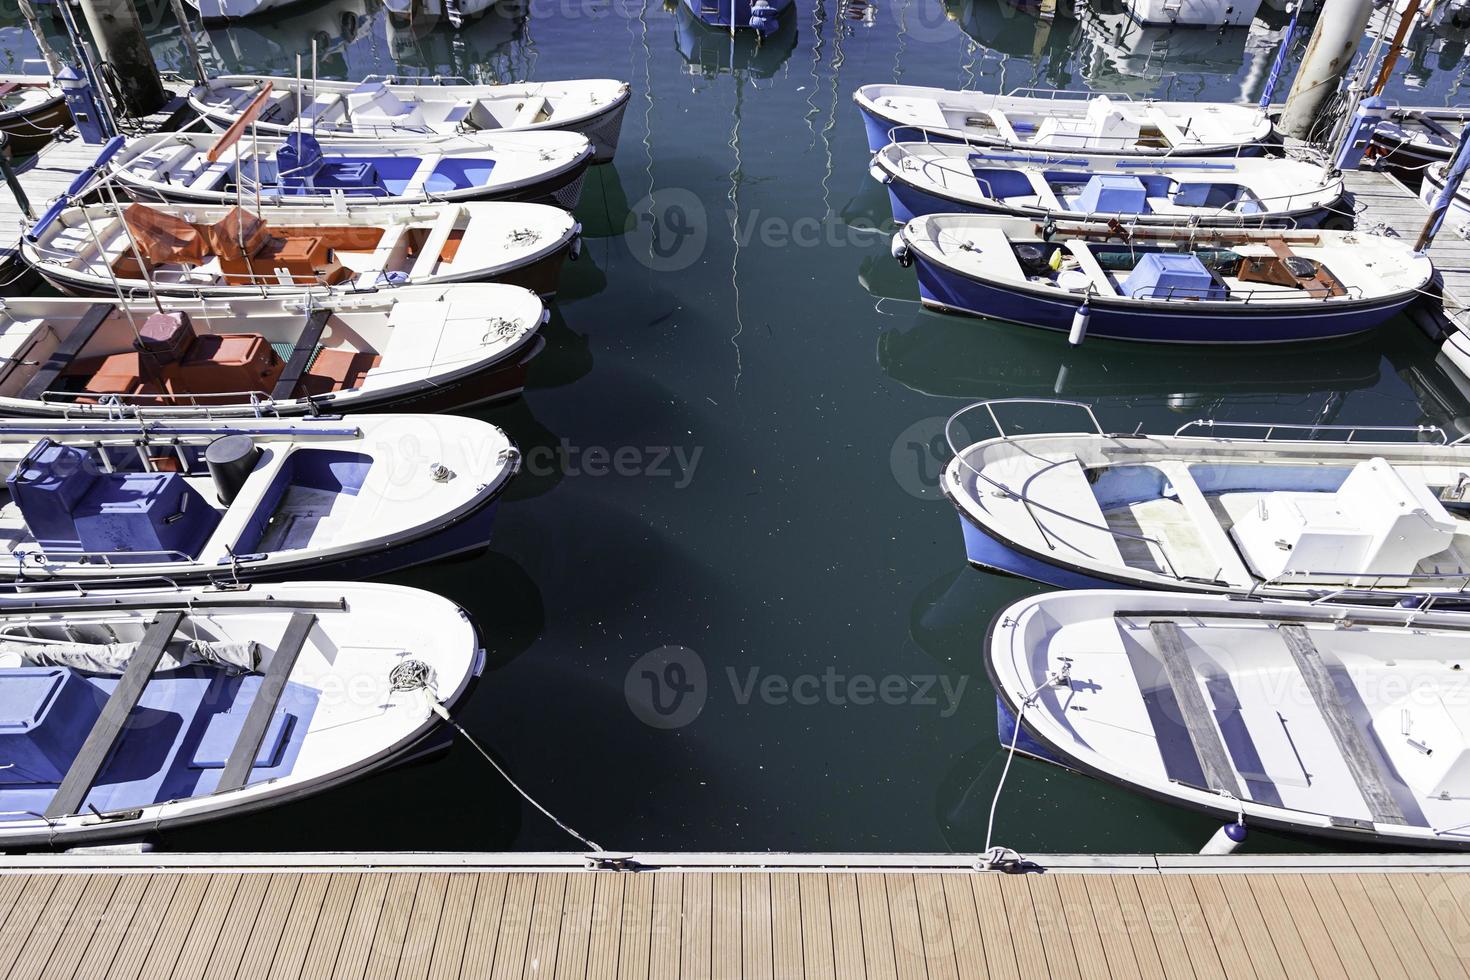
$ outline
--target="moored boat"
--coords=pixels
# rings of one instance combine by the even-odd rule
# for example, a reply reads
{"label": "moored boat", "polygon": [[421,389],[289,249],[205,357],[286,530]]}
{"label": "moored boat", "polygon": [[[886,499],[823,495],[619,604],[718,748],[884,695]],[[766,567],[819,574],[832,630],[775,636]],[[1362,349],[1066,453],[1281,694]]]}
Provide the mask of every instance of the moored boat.
{"label": "moored boat", "polygon": [[892,248],[900,263],[916,265],[922,302],[933,308],[1066,331],[1075,344],[1090,336],[1167,343],[1278,343],[1346,336],[1374,328],[1411,303],[1434,274],[1430,260],[1401,240],[1352,231],[1233,228],[1171,228],[1108,222],[1081,222],[942,213],[914,219],[896,233]]}
{"label": "moored boat", "polygon": [[863,116],[871,153],[893,142],[943,141],[1034,150],[1133,156],[1215,156],[1259,153],[1273,136],[1273,127],[1265,112],[1254,106],[1213,103],[1134,101],[1087,93],[1052,92],[1028,94],[1022,90],[1006,95],[889,84],[873,84],[860,87],[853,96]]}
{"label": "moored boat", "polygon": [[1389,111],[1386,117],[1377,123],[1370,140],[1369,155],[1381,159],[1384,165],[1414,177],[1431,165],[1449,161],[1470,115],[1470,108],[1401,108]]}
{"label": "moored boat", "polygon": [[580,250],[580,226],[567,212],[552,206],[514,202],[483,202],[388,206],[363,203],[339,209],[272,207],[253,214],[241,208],[174,203],[75,206],[46,215],[22,238],[22,255],[49,283],[70,294],[225,298],[298,294],[330,287],[353,290],[489,281],[524,286],[546,296],[555,294],[564,260]]}
{"label": "moored boat", "polygon": [[283,138],[239,139],[221,151],[219,135],[204,133],[159,133],[134,138],[112,159],[110,171],[135,199],[230,205],[242,201],[250,205],[333,206],[343,201],[394,205],[478,201],[517,201],[548,204],[574,210],[593,151],[584,136],[560,131],[524,133],[472,134],[432,140],[404,138],[384,139],[366,145],[362,140],[318,139],[309,134],[292,133]]}
{"label": "moored boat", "polygon": [[269,591],[178,588],[22,593],[0,599],[0,700],[6,711],[0,742],[7,763],[0,784],[0,847],[68,847],[120,839],[144,841],[157,832],[274,807],[335,787],[442,746],[441,711],[454,708],[473,687],[485,660],[473,625],[459,607],[435,595],[399,586],[327,582],[276,584]]}
{"label": "moored boat", "polygon": [[612,161],[631,89],[625,82],[604,79],[514,83],[491,85],[373,78],[359,83],[249,75],[220,76],[190,91],[190,105],[214,130],[226,130],[263,92],[269,95],[254,124],[260,133],[283,136],[293,129],[304,128],[317,137],[365,139],[452,136],[466,132],[566,130],[583,134],[593,145],[596,163]]}
{"label": "moored boat", "polygon": [[519,453],[501,430],[482,421],[446,415],[363,415],[306,419],[155,419],[136,411],[115,420],[0,420],[0,458],[9,474],[0,504],[0,566],[9,581],[106,582],[124,577],[182,584],[299,578],[363,578],[488,546],[497,501],[519,466]]}
{"label": "moored boat", "polygon": [[[1056,153],[1027,153],[953,143],[918,142],[887,145],[875,154],[870,174],[887,187],[895,220],[902,222],[931,213],[967,213],[1084,220],[1141,220],[1151,225],[1252,226],[1315,227],[1334,215],[1343,198],[1342,176],[1322,166],[1302,161],[1245,157],[1204,160],[1157,160]],[[1338,218],[1350,224],[1351,214],[1343,209]]]}
{"label": "moored boat", "polygon": [[8,298],[0,309],[0,413],[10,416],[67,418],[112,417],[142,409],[150,417],[296,416],[323,412],[451,410],[516,396],[523,388],[529,363],[546,344],[540,332],[549,315],[534,293],[518,287],[487,283],[444,286],[410,286],[358,294],[332,292],[302,297],[243,298],[229,301],[174,299],[156,305],[152,300]]}
{"label": "moored boat", "polygon": [[71,125],[71,116],[61,89],[48,75],[10,75],[0,74],[0,130],[6,147],[15,155],[34,153],[51,141],[56,134]]}
{"label": "moored boat", "polygon": [[954,414],[945,432],[953,453],[940,485],[958,511],[970,564],[1066,588],[1124,587],[1222,594],[1317,597],[1348,590],[1366,591],[1392,602],[1405,595],[1459,594],[1470,588],[1470,442],[1448,443],[1438,428],[1191,422],[1168,434],[1106,433],[1088,405],[1057,400],[1003,399],[977,403]]}
{"label": "moored boat", "polygon": [[775,33],[780,26],[781,18],[792,7],[792,0],[683,0],[685,6],[706,26],[721,29],[751,29],[763,36]]}
{"label": "moored boat", "polygon": [[1374,844],[1463,849],[1470,846],[1470,720],[1460,666],[1470,624],[1466,613],[1284,601],[1242,602],[1218,596],[1108,590],[1052,593],[1023,599],[995,616],[985,656],[1005,720],[1020,721],[1018,750],[1170,803],[1215,815],[1227,822]]}

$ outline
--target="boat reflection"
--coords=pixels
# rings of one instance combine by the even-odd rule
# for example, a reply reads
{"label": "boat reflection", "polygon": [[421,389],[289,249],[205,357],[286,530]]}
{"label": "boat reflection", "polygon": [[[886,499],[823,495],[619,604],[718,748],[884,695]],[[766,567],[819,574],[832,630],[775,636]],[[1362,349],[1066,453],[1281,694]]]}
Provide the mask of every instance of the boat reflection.
{"label": "boat reflection", "polygon": [[[1248,27],[1218,30],[1141,27],[1125,13],[1087,13],[1081,20],[1082,42],[1079,48],[1079,68],[1089,87],[1096,90],[1139,95],[1160,95],[1159,84],[1168,77],[1211,76],[1240,77],[1239,100],[1253,101],[1265,83],[1285,29],[1285,23],[1275,24],[1261,18]],[[1192,93],[1169,91],[1169,97],[1186,98]]]}
{"label": "boat reflection", "polygon": [[[1059,16],[1049,21],[1037,16],[1033,9],[1016,6],[1006,0],[945,0],[946,16],[957,23],[965,34],[979,46],[1004,58],[1022,59],[1020,66],[1029,76],[1007,78],[1008,87],[1019,85],[1042,85],[1059,88],[1071,87],[1072,81],[1072,55],[1080,36],[1077,22],[1070,17]],[[1071,9],[1072,0],[1060,0],[1058,9]]]}
{"label": "boat reflection", "polygon": [[776,31],[764,36],[752,31],[728,31],[704,25],[682,2],[673,11],[676,47],[690,74],[710,78],[724,74],[739,74],[755,78],[771,78],[786,63],[796,48],[798,37],[797,16],[791,15],[783,16]]}

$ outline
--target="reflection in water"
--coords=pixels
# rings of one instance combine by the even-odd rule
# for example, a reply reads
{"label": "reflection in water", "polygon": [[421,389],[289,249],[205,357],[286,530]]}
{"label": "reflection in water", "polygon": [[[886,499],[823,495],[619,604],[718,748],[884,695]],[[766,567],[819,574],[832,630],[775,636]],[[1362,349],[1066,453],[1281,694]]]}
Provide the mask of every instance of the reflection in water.
{"label": "reflection in water", "polygon": [[1194,76],[1237,76],[1240,80],[1239,91],[1225,97],[1231,101],[1251,101],[1259,96],[1286,28],[1284,23],[1274,27],[1259,19],[1248,28],[1210,29],[1176,29],[1140,26],[1125,13],[1089,13],[1081,19],[1085,40],[1082,58],[1082,74],[1090,87],[1103,91],[1184,99],[1193,93],[1175,90],[1172,78],[1160,92],[1160,83],[1168,76],[1179,76],[1187,88]]}
{"label": "reflection in water", "polygon": [[945,0],[946,12],[976,44],[1007,59],[1014,57],[1017,61],[1006,74],[1006,88],[1021,86],[1067,88],[1072,84],[1072,50],[1079,38],[1079,29],[1073,19],[1060,17],[1048,22],[1003,0]]}
{"label": "reflection in water", "polygon": [[731,32],[712,28],[700,22],[684,3],[679,3],[674,12],[676,46],[692,74],[708,79],[723,74],[735,74],[758,78],[770,78],[784,65],[796,48],[798,37],[797,16],[783,16],[776,31],[764,37],[752,31]]}
{"label": "reflection in water", "polygon": [[[1014,324],[967,319],[924,311],[915,314],[907,327],[885,330],[878,339],[877,360],[886,375],[918,392],[943,397],[964,398],[1055,395],[1089,400],[1114,396],[1132,401],[1144,396],[1181,411],[1197,412],[1214,397],[1227,396],[1233,405],[1280,397],[1292,405],[1302,405],[1302,396],[1326,397],[1374,387],[1380,379],[1380,363],[1390,349],[1399,345],[1395,333],[1411,339],[1415,329],[1403,319],[1354,341],[1335,344],[1329,356],[1290,356],[1284,347],[1280,356],[1263,356],[1260,350],[1090,341],[1074,349],[1062,334]],[[1308,348],[1298,346],[1294,354],[1308,354]]]}

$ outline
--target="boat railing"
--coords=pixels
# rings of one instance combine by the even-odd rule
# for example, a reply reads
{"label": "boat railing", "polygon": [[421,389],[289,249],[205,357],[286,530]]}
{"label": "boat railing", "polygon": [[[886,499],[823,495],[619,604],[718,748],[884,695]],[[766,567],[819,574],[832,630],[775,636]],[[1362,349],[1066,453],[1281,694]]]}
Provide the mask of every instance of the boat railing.
{"label": "boat railing", "polygon": [[[1435,440],[1434,445],[1446,445],[1448,441],[1444,430],[1434,425],[1401,426],[1371,425],[1367,426],[1334,424],[1304,423],[1219,421],[1210,419],[1195,419],[1181,425],[1173,432],[1174,437],[1196,436],[1262,441],[1270,441],[1274,439],[1316,440],[1319,433],[1328,433],[1334,436],[1330,441],[1346,443],[1351,442],[1360,434],[1372,434],[1375,442],[1396,441],[1391,437],[1401,437],[1404,442],[1418,443],[1424,441],[1418,437],[1427,435]],[[1216,429],[1258,433],[1257,435],[1215,436]],[[1205,430],[1199,434],[1192,430]]]}
{"label": "boat railing", "polygon": [[[1299,298],[1281,289],[1270,289],[1251,290],[1225,289],[1225,296],[1213,296],[1209,294],[1222,290],[1220,285],[1213,283],[1209,285],[1192,286],[1151,284],[1137,287],[1125,294],[1131,299],[1166,300],[1185,300],[1250,303],[1254,302],[1258,304],[1294,300]],[[1327,295],[1318,298],[1323,302],[1360,300],[1364,295],[1361,288],[1355,284],[1344,288],[1344,293],[1335,296]]]}
{"label": "boat railing", "polygon": [[1079,516],[1059,510],[1029,496],[1030,482],[1059,467],[1073,463],[1084,466],[1076,455],[1055,459],[1043,458],[1021,445],[1020,450],[1041,464],[1040,468],[1029,471],[1020,489],[1002,483],[976,468],[966,457],[964,449],[956,447],[953,430],[956,421],[971,411],[983,410],[1001,438],[1008,441],[1012,438],[995,412],[995,406],[1026,404],[1069,408],[1082,412],[1095,430],[1085,435],[1106,435],[1089,404],[1061,399],[1008,398],[982,401],[963,408],[952,415],[945,425],[945,437],[951,451],[962,467],[970,471],[976,479],[990,486],[993,492],[1020,502],[1048,549],[1056,550],[1054,536],[1043,523],[1038,513],[1065,520],[1089,529],[1103,532],[1115,539],[1142,543],[1151,547],[1166,567],[1168,576],[1180,581],[1203,581],[1180,574],[1159,538],[1139,532],[1132,532],[1093,522]]}
{"label": "boat railing", "polygon": [[384,84],[398,84],[471,85],[476,84],[464,76],[454,75],[426,74],[412,75],[397,73],[375,73],[364,76],[362,82],[380,82]]}
{"label": "boat railing", "polygon": [[[1010,98],[1043,98],[1053,100],[1074,100],[1089,101],[1102,93],[1084,90],[1021,86],[1010,90],[1003,97]],[[1133,96],[1126,93],[1106,93],[1108,100],[1115,102],[1134,102]]]}
{"label": "boat railing", "polygon": [[28,566],[45,567],[63,564],[100,564],[110,569],[142,559],[161,560],[171,562],[197,560],[195,556],[175,549],[142,550],[136,551],[69,551],[53,556],[42,548],[21,547],[12,551],[9,557],[14,561],[15,567],[23,573]]}
{"label": "boat railing", "polygon": [[[247,405],[255,418],[281,417],[276,401],[269,393],[257,389],[245,391],[194,393],[112,393],[99,398],[93,392],[50,390],[42,392],[39,400],[44,404],[64,405],[63,417],[69,419],[104,414],[111,418],[136,417],[145,407],[152,408],[155,417],[197,417],[213,418],[213,411],[228,408],[235,411]],[[83,398],[97,398],[95,402],[88,404],[78,402]],[[176,400],[187,404],[156,404]],[[219,404],[207,404],[202,400],[212,400]]]}
{"label": "boat railing", "polygon": [[[1460,582],[1459,586],[1453,590],[1439,589],[1439,594],[1470,595],[1470,568],[1451,572],[1435,572],[1381,573],[1362,570],[1307,569],[1303,570],[1287,570],[1275,576],[1256,580],[1247,593],[1251,597],[1264,588],[1300,585],[1303,580],[1317,578],[1356,580],[1367,580],[1367,585],[1360,581],[1353,585],[1333,590],[1322,595],[1313,597],[1312,602],[1323,602],[1338,599],[1344,595],[1361,593],[1371,595],[1386,588],[1403,589],[1422,583],[1439,583]],[[1428,606],[1422,606],[1420,611],[1428,611]],[[1429,588],[1437,588],[1436,584],[1430,584]]]}

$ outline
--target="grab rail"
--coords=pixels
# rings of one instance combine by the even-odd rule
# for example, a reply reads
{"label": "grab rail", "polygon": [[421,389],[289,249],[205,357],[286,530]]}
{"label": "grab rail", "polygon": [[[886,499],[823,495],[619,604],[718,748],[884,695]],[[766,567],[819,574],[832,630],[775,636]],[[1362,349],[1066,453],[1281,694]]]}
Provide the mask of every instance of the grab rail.
{"label": "grab rail", "polygon": [[1347,432],[1347,437],[1331,441],[1350,443],[1359,432],[1416,435],[1429,434],[1437,437],[1436,446],[1449,444],[1444,430],[1435,425],[1401,426],[1389,426],[1377,425],[1363,426],[1309,423],[1269,423],[1220,421],[1209,419],[1195,419],[1180,425],[1172,435],[1176,437],[1185,436],[1187,430],[1198,428],[1212,430],[1219,428],[1264,431],[1264,435],[1255,437],[1243,436],[1228,437],[1239,439],[1252,439],[1264,442],[1272,439],[1278,429],[1309,433],[1307,438],[1311,438],[1318,432]]}
{"label": "grab rail", "polygon": [[[1213,302],[1269,303],[1274,302],[1300,301],[1301,297],[1292,292],[1277,290],[1237,290],[1214,283],[1207,286],[1166,285],[1156,283],[1137,287],[1127,294],[1127,298],[1159,300],[1192,299]],[[1317,298],[1322,302],[1362,300],[1363,293],[1360,287],[1354,285],[1345,288],[1345,293],[1339,296],[1325,295]],[[1225,296],[1210,297],[1210,291],[1223,289]]]}

